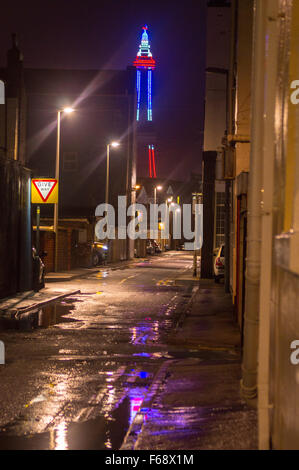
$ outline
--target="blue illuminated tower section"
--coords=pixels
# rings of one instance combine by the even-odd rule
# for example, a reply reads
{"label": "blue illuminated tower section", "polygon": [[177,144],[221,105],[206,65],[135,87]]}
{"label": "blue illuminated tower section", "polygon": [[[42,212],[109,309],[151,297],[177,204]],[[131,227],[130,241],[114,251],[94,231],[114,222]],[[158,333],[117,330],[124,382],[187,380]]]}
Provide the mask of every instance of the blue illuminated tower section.
{"label": "blue illuminated tower section", "polygon": [[[133,63],[136,68],[136,78],[137,100],[136,120],[146,128],[146,123],[150,124],[153,120],[152,99],[152,93],[153,71],[156,65],[156,61],[153,58],[150,48],[147,26],[144,26],[138,52],[135,60]],[[155,152],[154,146],[152,142],[148,142],[147,146],[149,162],[149,177],[156,177]]]}

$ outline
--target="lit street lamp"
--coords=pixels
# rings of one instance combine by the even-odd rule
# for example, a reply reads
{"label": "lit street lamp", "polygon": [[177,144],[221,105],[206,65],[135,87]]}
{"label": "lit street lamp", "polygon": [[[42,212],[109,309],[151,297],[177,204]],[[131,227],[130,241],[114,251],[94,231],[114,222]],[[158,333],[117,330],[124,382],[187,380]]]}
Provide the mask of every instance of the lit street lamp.
{"label": "lit street lamp", "polygon": [[[56,155],[55,178],[58,182],[59,184],[59,176],[60,156],[60,129],[61,113],[65,113],[68,114],[73,113],[74,109],[70,107],[66,107],[66,108],[57,111],[57,136]],[[54,206],[54,221],[55,243],[55,265],[54,269],[56,273],[58,269],[58,201]]]}
{"label": "lit street lamp", "polygon": [[117,142],[113,142],[109,144],[107,144],[107,157],[106,176],[106,190],[105,197],[106,211],[107,209],[109,197],[109,169],[110,151],[110,146],[114,147],[115,148],[119,146],[120,144]]}
{"label": "lit street lamp", "polygon": [[154,189],[154,204],[156,204],[157,194],[157,190],[159,190],[159,191],[163,189],[163,187],[161,186],[155,186]]}

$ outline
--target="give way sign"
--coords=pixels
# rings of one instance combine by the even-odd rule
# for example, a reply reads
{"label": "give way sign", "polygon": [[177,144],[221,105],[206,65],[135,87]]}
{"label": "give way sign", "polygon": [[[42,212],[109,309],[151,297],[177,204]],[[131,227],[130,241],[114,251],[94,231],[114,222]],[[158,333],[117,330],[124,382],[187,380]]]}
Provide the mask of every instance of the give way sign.
{"label": "give way sign", "polygon": [[58,183],[57,179],[34,178],[36,179],[32,179],[31,190],[31,203],[43,204],[58,203]]}

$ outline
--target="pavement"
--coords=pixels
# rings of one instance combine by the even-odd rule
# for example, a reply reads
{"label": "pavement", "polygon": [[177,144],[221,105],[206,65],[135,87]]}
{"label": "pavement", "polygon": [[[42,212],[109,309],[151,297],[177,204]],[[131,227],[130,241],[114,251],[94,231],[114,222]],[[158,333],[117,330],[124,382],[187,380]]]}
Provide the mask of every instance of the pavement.
{"label": "pavement", "polygon": [[47,286],[38,292],[30,291],[20,293],[15,295],[8,298],[2,299],[0,303],[0,318],[13,318],[18,316],[31,310],[39,308],[48,304],[62,299],[66,297],[80,293],[80,290],[76,289],[67,289],[62,285],[60,289],[55,286],[55,288],[49,287]]}
{"label": "pavement", "polygon": [[69,281],[75,279],[80,278],[85,276],[99,271],[99,268],[79,268],[81,269],[76,269],[68,271],[62,272],[51,272],[46,274],[45,277],[45,281],[46,283],[53,282],[62,282]]}
{"label": "pavement", "polygon": [[158,450],[162,449],[201,450],[257,450],[257,413],[255,409],[248,406],[240,396],[241,359],[240,332],[233,318],[233,312],[230,296],[224,293],[223,285],[217,285],[211,280],[199,280],[198,286],[187,308],[179,320],[177,329],[168,337],[169,355],[175,357],[162,365],[155,378],[153,384],[133,421],[122,445],[121,450]]}
{"label": "pavement", "polygon": [[175,279],[175,285],[180,286],[198,286],[199,281],[200,277],[198,276],[193,276],[191,269],[189,269],[184,273],[179,276]]}

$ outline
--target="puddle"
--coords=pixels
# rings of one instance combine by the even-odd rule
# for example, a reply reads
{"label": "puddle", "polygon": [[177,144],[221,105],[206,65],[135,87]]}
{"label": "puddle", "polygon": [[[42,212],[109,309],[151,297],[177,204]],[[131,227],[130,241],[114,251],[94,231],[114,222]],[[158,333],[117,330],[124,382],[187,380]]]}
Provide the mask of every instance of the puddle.
{"label": "puddle", "polygon": [[131,390],[129,395],[130,401],[130,409],[129,424],[131,425],[134,420],[136,415],[139,411],[141,406],[148,391],[149,390],[145,387],[136,387]]}
{"label": "puddle", "polygon": [[25,436],[12,436],[8,431],[0,433],[0,450],[96,450],[119,449],[127,432],[129,425],[133,418],[132,414],[136,411],[137,403],[132,404],[132,400],[127,396],[111,414],[111,416],[107,418],[103,416],[94,419],[79,423],[68,423],[63,421],[55,428],[47,432]]}
{"label": "puddle", "polygon": [[60,302],[54,303],[47,305],[40,309],[23,314],[20,318],[6,319],[0,319],[0,331],[12,329],[12,330],[29,331],[38,328],[46,328],[61,323],[74,322],[79,321],[71,318],[70,319],[67,315],[74,310],[74,304],[62,301]]}

